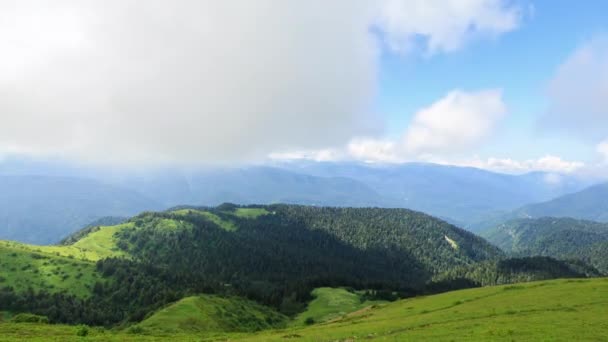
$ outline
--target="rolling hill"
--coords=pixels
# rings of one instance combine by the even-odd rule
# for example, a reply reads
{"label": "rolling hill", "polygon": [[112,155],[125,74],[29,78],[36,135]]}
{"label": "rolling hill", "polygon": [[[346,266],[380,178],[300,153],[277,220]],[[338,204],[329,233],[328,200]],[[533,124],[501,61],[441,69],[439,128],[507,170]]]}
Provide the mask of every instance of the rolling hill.
{"label": "rolling hill", "polygon": [[[165,334],[126,329],[122,331],[98,329],[88,329],[87,340],[98,341],[159,341],[168,339],[209,341],[226,340],[251,341],[341,341],[372,340],[411,341],[422,340],[445,341],[478,340],[507,341],[534,341],[539,340],[562,341],[603,341],[608,333],[608,324],[605,319],[608,314],[608,278],[596,279],[556,280],[513,285],[480,288],[456,291],[430,296],[413,298],[364,308],[328,323],[292,327],[285,329],[263,331],[258,333],[245,333],[227,332],[223,333],[185,332]],[[84,338],[77,335],[83,329],[75,326],[4,322],[0,321],[0,335],[4,341],[20,341],[26,338],[31,341],[80,341]]]}
{"label": "rolling hill", "polygon": [[608,273],[608,224],[569,218],[559,218],[545,217],[537,219],[521,219],[509,221],[483,233],[488,240],[510,254],[520,256],[527,256],[538,255],[549,256],[561,259],[576,259],[581,260],[595,267],[603,273]]}
{"label": "rolling hill", "polygon": [[[179,207],[163,212],[145,212],[117,225],[89,227],[67,239],[63,245],[38,246],[6,241],[0,243],[0,249],[6,256],[0,265],[0,279],[8,286],[0,286],[0,312],[29,313],[47,317],[53,323],[87,324],[97,326],[122,326],[142,322],[134,328],[172,334],[190,323],[189,333],[199,325],[191,316],[172,321],[158,309],[204,315],[212,321],[220,317],[225,321],[242,319],[251,323],[251,329],[275,326],[284,322],[271,312],[295,318],[295,325],[334,318],[365,307],[365,301],[403,298],[489,284],[467,274],[457,274],[456,270],[472,268],[483,274],[495,274],[504,283],[563,277],[586,277],[564,263],[548,258],[539,263],[533,260],[505,260],[502,252],[481,238],[428,215],[403,209],[309,207],[294,205],[241,206],[225,204],[214,208]],[[234,305],[241,318],[211,309],[216,307]],[[492,268],[497,262],[510,263],[510,268]],[[351,291],[314,289],[345,287]],[[222,333],[235,328],[217,329]]]}
{"label": "rolling hill", "polygon": [[[54,322],[86,322],[92,324],[107,324],[125,321],[138,321],[157,308],[189,294],[203,293],[242,296],[275,308],[284,314],[293,315],[303,310],[312,290],[320,286],[350,286],[362,289],[370,288],[389,289],[410,295],[421,292],[434,275],[452,268],[501,257],[501,252],[479,237],[424,214],[403,209],[337,208],[282,205],[243,207],[226,204],[215,208],[194,208],[182,207],[164,212],[145,212],[119,225],[89,227],[67,239],[64,245],[38,246],[7,241],[1,242],[0,246],[20,255],[21,263],[8,262],[0,270],[0,276],[10,279],[20,276],[19,285],[5,289],[8,306],[47,316]],[[82,269],[86,264],[87,293],[64,291],[57,300],[67,307],[59,311],[49,310],[47,297],[58,293],[44,286],[47,274],[36,261],[38,257],[54,260],[70,260],[74,263],[57,268],[56,272],[70,280],[77,279],[70,268]],[[28,294],[28,284],[44,284],[33,289],[44,292],[38,299],[29,299],[29,307],[23,307],[20,297]],[[20,272],[28,263],[33,272]]]}
{"label": "rolling hill", "polygon": [[235,332],[252,332],[274,328],[280,328],[285,327],[288,320],[287,317],[269,308],[238,297],[221,297],[210,295],[200,295],[198,296],[186,297],[159,310],[139,324],[135,325],[133,329],[144,331],[148,334],[198,333],[211,334]]}

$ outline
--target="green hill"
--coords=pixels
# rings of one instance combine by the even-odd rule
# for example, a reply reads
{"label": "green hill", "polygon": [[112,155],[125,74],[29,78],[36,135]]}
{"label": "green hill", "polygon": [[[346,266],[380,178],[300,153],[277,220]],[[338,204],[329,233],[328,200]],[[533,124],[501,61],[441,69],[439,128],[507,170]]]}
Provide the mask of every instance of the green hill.
{"label": "green hill", "polygon": [[0,287],[9,287],[21,293],[31,289],[36,292],[44,290],[53,293],[66,292],[82,298],[89,296],[94,283],[101,278],[96,271],[93,263],[48,253],[38,252],[34,249],[25,249],[24,245],[1,242],[0,247]]}
{"label": "green hill", "polygon": [[[608,333],[608,278],[596,279],[556,280],[504,286],[489,287],[456,291],[430,296],[408,299],[360,310],[332,322],[249,334],[243,333],[225,333],[208,335],[203,333],[153,334],[140,334],[99,329],[89,329],[87,340],[96,341],[159,341],[163,340],[204,341],[232,340],[253,341],[349,341],[368,340],[391,341],[469,341],[604,341]],[[3,322],[0,326],[1,341],[20,341],[26,338],[30,341],[81,341],[82,337],[76,336],[80,328],[63,325],[22,324]]]}
{"label": "green hill", "polygon": [[561,259],[574,259],[581,260],[595,267],[604,273],[608,273],[608,224],[567,218],[556,218],[546,217],[538,219],[521,219],[509,221],[483,233],[487,239],[507,252],[519,256],[529,256],[536,255],[549,256]]}
{"label": "green hill", "polygon": [[377,308],[358,312],[336,322],[287,331],[271,332],[244,338],[244,340],[267,341],[301,340],[306,341],[388,340],[395,341],[439,340],[443,341],[476,340],[533,341],[537,340],[564,341],[603,340],[608,334],[608,285],[608,279],[589,280],[561,280],[465,290],[401,301]]}
{"label": "green hill", "polygon": [[[116,226],[87,228],[66,240],[66,244],[54,246],[37,246],[8,242],[0,243],[22,252],[88,262],[92,283],[86,283],[89,290],[63,291],[60,304],[67,307],[53,311],[48,305],[56,300],[44,294],[33,299],[22,300],[24,286],[5,289],[11,299],[0,309],[48,315],[52,322],[84,323],[105,325],[140,321],[152,311],[185,296],[200,293],[242,296],[274,308],[287,315],[294,315],[304,310],[314,288],[348,286],[360,289],[380,289],[394,291],[406,296],[422,293],[434,275],[451,269],[501,257],[500,251],[479,237],[425,214],[403,209],[351,208],[329,208],[283,205],[242,207],[226,204],[215,208],[178,208],[164,212],[146,212]],[[25,273],[21,283],[44,283],[36,273]],[[17,276],[9,269],[27,267],[20,264],[6,270],[0,269],[0,276],[13,279]],[[70,299],[75,294],[92,298],[86,301]],[[72,276],[71,270],[60,268],[56,272]],[[36,290],[53,292],[42,286]]]}
{"label": "green hill", "polygon": [[269,308],[250,301],[235,297],[224,298],[211,295],[199,295],[201,296],[187,297],[161,309],[137,325],[141,329],[147,334],[186,333],[192,333],[201,332],[205,334],[227,332],[252,332],[266,329],[283,327],[287,321],[287,317]]}
{"label": "green hill", "polygon": [[[479,237],[428,215],[403,209],[355,208],[333,208],[281,205],[242,207],[227,204],[214,208],[178,208],[164,212],[145,212],[117,226],[88,228],[70,238],[71,244],[56,246],[34,246],[5,241],[0,245],[18,252],[21,261],[8,261],[0,270],[0,275],[18,286],[0,287],[0,311],[46,315],[52,323],[87,324],[101,326],[116,326],[141,322],[157,310],[186,297],[200,294],[215,295],[219,298],[246,298],[289,317],[297,317],[296,324],[324,321],[367,306],[361,293],[385,294],[401,298],[490,284],[477,278],[450,272],[473,268],[485,274],[504,256],[500,250]],[[585,276],[554,260],[541,263],[525,261],[512,263],[508,273],[500,269],[501,283],[552,278]],[[52,270],[61,276],[65,284],[58,284],[54,278],[45,279],[47,273],[21,272],[21,268],[37,270],[41,268],[33,254],[73,262],[69,264],[62,262]],[[311,293],[315,288],[352,288],[350,294],[340,290]],[[67,284],[79,278],[83,279],[72,286]],[[29,292],[29,284],[40,284]],[[447,273],[453,276],[439,278]]]}

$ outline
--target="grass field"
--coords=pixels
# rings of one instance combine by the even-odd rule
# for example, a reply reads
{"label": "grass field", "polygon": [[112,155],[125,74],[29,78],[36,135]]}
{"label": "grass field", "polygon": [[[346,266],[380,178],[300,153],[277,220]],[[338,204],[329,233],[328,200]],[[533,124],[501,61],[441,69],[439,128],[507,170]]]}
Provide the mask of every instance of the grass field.
{"label": "grass field", "polygon": [[0,244],[0,286],[11,286],[18,292],[24,291],[30,288],[37,291],[42,289],[52,292],[59,292],[64,290],[80,297],[85,297],[90,293],[90,289],[99,277],[95,270],[95,265],[91,262],[46,253],[42,253],[20,248],[14,248],[9,244]]}
{"label": "grass field", "polygon": [[[92,329],[87,339],[93,341],[152,341],[159,340],[192,341],[221,341],[232,340],[255,341],[355,341],[363,340],[384,341],[608,341],[608,278],[546,281],[515,285],[481,288],[457,291],[436,295],[409,299],[357,311],[341,319],[305,327],[292,327],[281,330],[270,330],[251,334],[235,333],[222,334],[203,332],[190,333],[141,335]],[[0,341],[83,341],[76,334],[76,327],[55,325],[0,323]],[[173,312],[157,313],[164,324],[171,324]],[[178,310],[174,315],[184,317],[182,310],[192,313],[196,304],[188,303],[189,308]]]}
{"label": "grass field", "polygon": [[114,234],[119,230],[130,227],[133,223],[128,223],[115,226],[103,227],[96,231],[92,232],[72,245],[62,246],[57,245],[49,246],[30,245],[11,241],[0,241],[0,286],[12,286],[18,293],[29,289],[53,292],[65,291],[81,297],[88,296],[93,285],[100,278],[95,269],[95,262],[103,258],[120,256],[129,257],[125,253],[117,248]]}
{"label": "grass field", "polygon": [[171,212],[174,214],[180,215],[191,214],[195,214],[200,215],[210,221],[214,223],[223,229],[227,231],[236,231],[238,228],[233,221],[225,220],[218,216],[210,212],[206,211],[191,209],[181,209]]}
{"label": "grass field", "polygon": [[60,245],[41,246],[37,245],[31,245],[10,241],[0,241],[0,247],[6,247],[14,249],[19,249],[28,252],[34,252],[74,258],[82,260],[95,261],[109,257],[126,256],[124,252],[117,248],[114,238],[114,234],[118,231],[128,227],[132,226],[132,222],[119,225],[103,227],[96,231],[92,232],[75,243],[71,245],[64,246]]}
{"label": "grass field", "polygon": [[286,317],[269,308],[247,300],[235,297],[226,298],[210,295],[200,295],[202,296],[187,297],[159,311],[139,324],[137,326],[147,333],[186,333],[203,332],[207,333],[234,332],[250,332],[285,326],[287,321]]}
{"label": "grass field", "polygon": [[269,213],[266,209],[262,208],[237,208],[234,213],[235,216],[242,218],[251,219],[255,219],[261,216],[269,214]]}
{"label": "grass field", "polygon": [[370,306],[385,303],[381,301],[362,301],[362,295],[342,288],[319,288],[314,290],[312,294],[315,298],[308,305],[306,310],[300,314],[293,320],[292,325],[297,326],[302,326],[306,325],[306,320],[311,319],[316,323],[326,322],[343,316]]}
{"label": "grass field", "polygon": [[389,341],[461,341],[465,340],[494,341],[608,341],[608,278],[597,279],[548,281],[506,286],[471,289],[400,301],[372,309],[359,311],[337,322],[315,325],[306,328],[264,333],[243,338],[254,341],[285,341],[286,336],[291,340],[314,341],[345,341],[366,340]]}

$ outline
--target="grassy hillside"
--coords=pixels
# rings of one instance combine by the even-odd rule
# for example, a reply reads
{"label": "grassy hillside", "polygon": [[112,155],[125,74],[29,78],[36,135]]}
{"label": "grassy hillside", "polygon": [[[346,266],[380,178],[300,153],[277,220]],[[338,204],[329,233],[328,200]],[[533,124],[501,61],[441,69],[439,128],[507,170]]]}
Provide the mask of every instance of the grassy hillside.
{"label": "grassy hillside", "polygon": [[271,332],[242,338],[253,341],[283,341],[287,338],[298,341],[330,341],[365,340],[404,341],[433,340],[437,341],[476,340],[532,341],[536,340],[559,341],[604,340],[608,333],[608,279],[588,280],[561,280],[465,290],[401,301],[357,312],[344,319],[327,324],[314,325],[310,327],[276,332]]}
{"label": "grassy hillside", "polygon": [[91,261],[96,261],[104,258],[126,256],[124,252],[117,247],[117,240],[113,234],[128,227],[132,227],[131,222],[119,225],[106,227],[99,227],[92,229],[89,233],[70,245],[51,245],[45,246],[31,245],[9,241],[0,241],[0,246],[5,246],[27,252],[35,252]]}
{"label": "grassy hillside", "polygon": [[373,300],[366,300],[362,292],[348,291],[342,288],[331,288],[326,287],[315,289],[312,293],[314,299],[308,303],[306,310],[296,316],[291,325],[300,326],[309,325],[313,323],[321,323],[340,318],[345,315],[370,306],[385,303],[385,301]]}
{"label": "grassy hillside", "polygon": [[35,292],[43,290],[54,293],[59,292],[67,292],[82,298],[89,296],[93,285],[101,277],[96,273],[94,264],[86,261],[45,253],[37,252],[33,249],[22,248],[25,245],[15,245],[3,241],[0,245],[0,287],[11,287],[18,292],[23,292],[31,288]]}
{"label": "grassy hillside", "polygon": [[547,217],[536,219],[521,219],[509,221],[483,233],[488,240],[511,254],[521,256],[541,255],[564,259],[579,259],[594,266],[604,273],[608,273],[608,224],[567,218],[556,218]]}
{"label": "grassy hillside", "polygon": [[[465,281],[457,277],[435,281],[436,276],[455,270],[481,266],[477,271],[493,274],[486,266],[504,257],[500,250],[475,235],[422,213],[401,209],[357,208],[331,208],[282,205],[242,207],[226,204],[215,208],[181,208],[159,213],[145,212],[117,226],[90,228],[74,236],[70,245],[40,247],[9,242],[0,244],[18,252],[20,261],[10,261],[0,269],[0,275],[19,285],[12,288],[0,288],[0,293],[5,299],[0,305],[0,311],[25,312],[47,316],[51,322],[110,326],[140,322],[158,309],[185,297],[203,293],[226,297],[248,298],[291,317],[299,315],[295,325],[313,321],[325,321],[368,306],[360,300],[360,294],[318,290],[315,302],[310,291],[322,287],[350,287],[406,297],[494,283]],[[524,261],[510,265],[507,272],[498,272],[503,283],[581,275],[558,263],[531,263]],[[53,268],[51,273],[21,272],[30,268],[39,272],[41,268],[33,254],[73,261]],[[51,286],[67,292],[58,295],[40,294],[35,296],[23,291],[31,283],[38,284],[39,291]],[[80,277],[86,280],[73,286],[60,284],[52,277],[59,275],[64,283]],[[90,267],[90,273],[84,272],[81,263]]]}
{"label": "grassy hillside", "polygon": [[0,241],[0,287],[10,287],[17,293],[22,293],[30,289],[35,292],[44,291],[55,293],[61,292],[74,295],[81,298],[89,297],[95,283],[102,280],[102,276],[96,269],[95,262],[102,259],[112,257],[129,257],[126,253],[118,248],[115,233],[132,225],[131,222],[115,226],[90,228],[88,233],[82,236],[75,242],[69,245],[58,245],[44,246],[32,245],[11,241]]}
{"label": "grassy hillside", "polygon": [[232,332],[252,332],[266,329],[284,327],[288,318],[269,308],[247,300],[236,297],[225,298],[211,295],[201,295],[183,299],[160,310],[137,325],[147,334],[184,333],[209,333]]}
{"label": "grassy hillside", "polygon": [[[193,333],[145,335],[95,329],[90,329],[87,341],[153,341],[170,339],[177,340],[215,341],[224,340],[263,341],[341,341],[375,340],[382,341],[462,341],[467,340],[488,341],[604,341],[608,333],[608,278],[598,279],[545,281],[524,284],[481,288],[457,291],[436,295],[403,300],[358,311],[336,321],[304,327],[293,327],[281,330],[272,330],[251,334],[234,333],[216,334]],[[76,334],[79,328],[73,326],[55,325],[0,323],[0,335],[3,341],[20,341],[26,338],[31,341],[82,341]]]}

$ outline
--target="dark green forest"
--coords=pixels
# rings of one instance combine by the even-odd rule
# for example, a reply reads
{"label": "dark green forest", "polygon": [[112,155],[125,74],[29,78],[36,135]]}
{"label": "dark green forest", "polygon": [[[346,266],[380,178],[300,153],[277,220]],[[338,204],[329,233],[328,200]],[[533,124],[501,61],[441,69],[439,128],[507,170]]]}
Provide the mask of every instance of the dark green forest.
{"label": "dark green forest", "polygon": [[488,240],[514,256],[548,256],[560,259],[571,259],[583,261],[595,267],[603,273],[608,273],[608,224],[569,218],[560,218],[546,217],[537,219],[520,219],[510,221],[488,231],[483,234]]}

